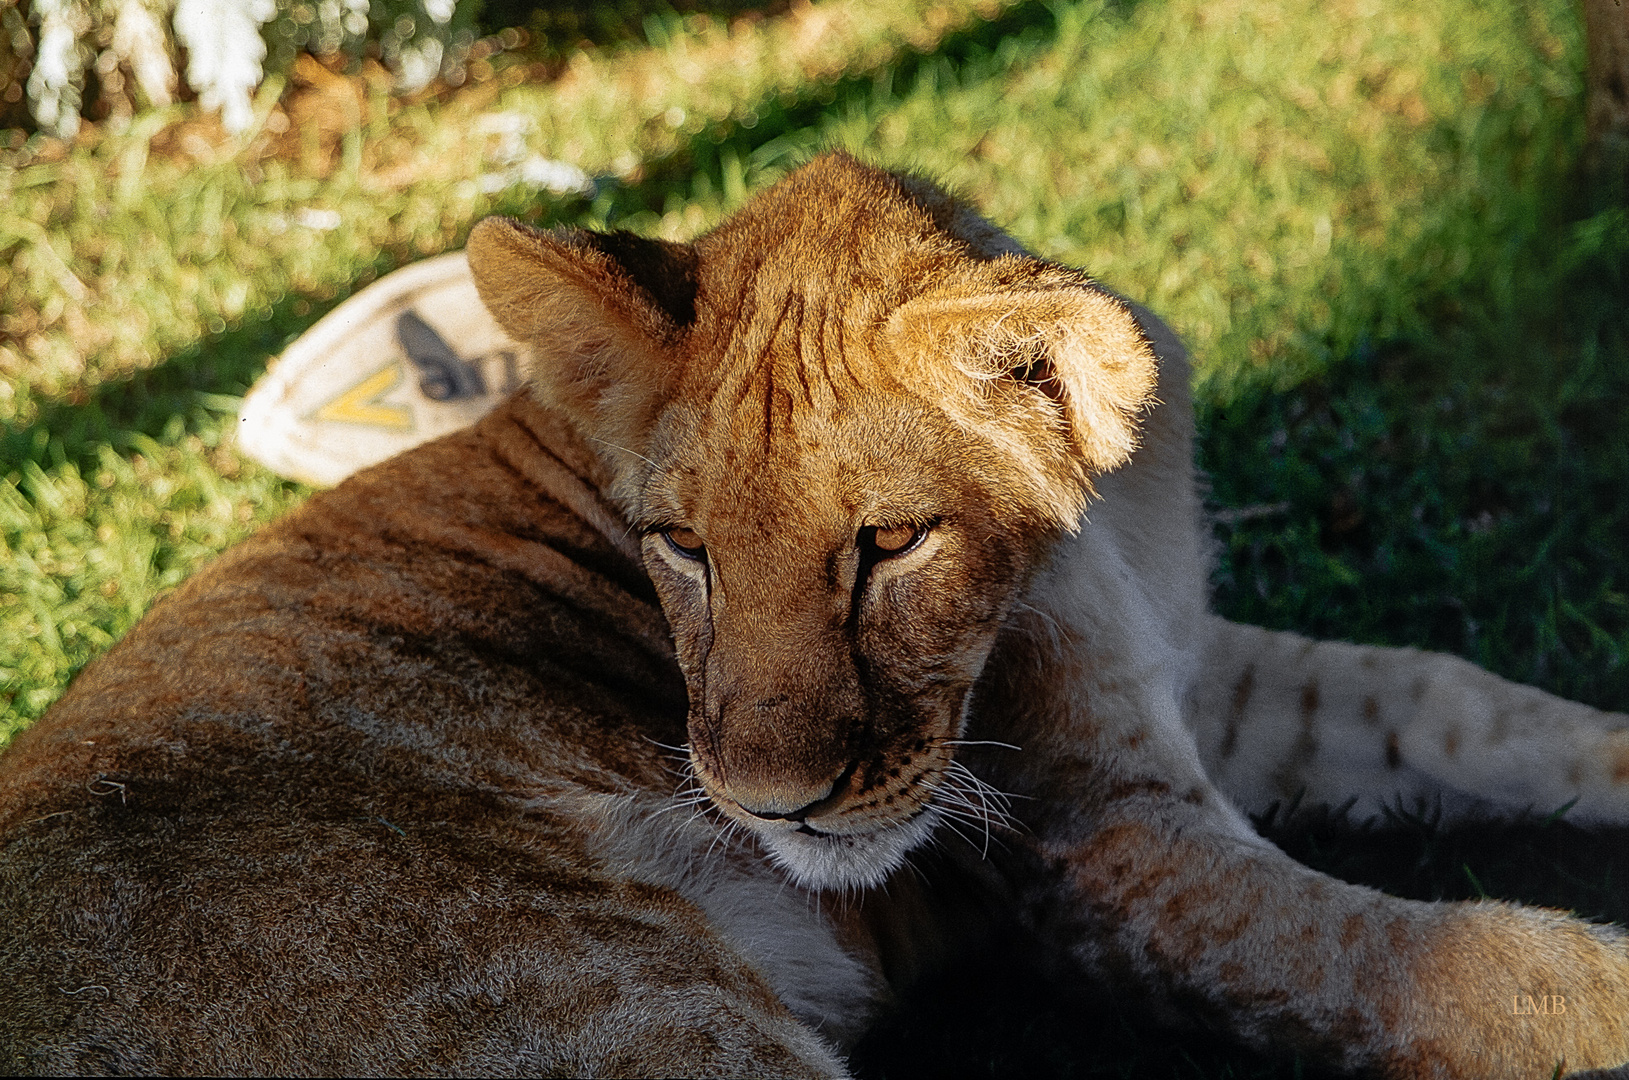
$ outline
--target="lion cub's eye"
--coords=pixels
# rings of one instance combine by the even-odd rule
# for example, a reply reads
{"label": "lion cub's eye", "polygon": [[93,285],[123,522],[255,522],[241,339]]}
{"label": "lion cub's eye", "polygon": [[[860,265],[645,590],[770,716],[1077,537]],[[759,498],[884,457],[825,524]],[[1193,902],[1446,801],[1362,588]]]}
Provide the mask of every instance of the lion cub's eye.
{"label": "lion cub's eye", "polygon": [[927,528],[912,526],[897,526],[893,527],[869,527],[861,531],[862,546],[868,546],[878,557],[892,557],[906,553],[920,544],[928,532]]}
{"label": "lion cub's eye", "polygon": [[681,527],[674,527],[661,530],[661,534],[671,549],[680,556],[687,559],[699,561],[705,558],[705,544],[697,533],[690,529]]}

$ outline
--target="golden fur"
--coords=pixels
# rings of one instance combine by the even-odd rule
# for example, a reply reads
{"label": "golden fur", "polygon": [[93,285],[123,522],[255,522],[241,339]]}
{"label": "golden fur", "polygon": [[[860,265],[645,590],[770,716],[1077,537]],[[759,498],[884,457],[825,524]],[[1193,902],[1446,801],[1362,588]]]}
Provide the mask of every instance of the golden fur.
{"label": "golden fur", "polygon": [[[1528,1077],[1629,1061],[1629,952],[1619,931],[1515,905],[1408,903],[1310,872],[1255,836],[1242,812],[1293,789],[1333,802],[1428,795],[1476,807],[1574,798],[1586,820],[1629,821],[1623,770],[1577,768],[1579,759],[1623,750],[1625,722],[1427,654],[1322,644],[1209,616],[1183,351],[1163,324],[1078,273],[1037,260],[939,189],[831,155],[809,164],[692,245],[484,222],[470,239],[470,265],[490,311],[537,356],[532,388],[471,429],[369,470],[228,554],[166,599],[0,763],[0,955],[0,1062],[17,1071],[453,1072],[841,1076],[841,1054],[892,992],[975,919],[1016,918],[1087,977],[1139,994],[1164,1015],[1351,1072],[1392,1077]],[[1510,740],[1510,711],[1566,733],[1559,748]],[[1564,1013],[1510,1016],[1516,994],[1566,998]],[[898,869],[943,840],[927,884]],[[669,750],[682,744],[690,784],[675,801]],[[843,904],[811,905],[802,889],[844,893]]]}

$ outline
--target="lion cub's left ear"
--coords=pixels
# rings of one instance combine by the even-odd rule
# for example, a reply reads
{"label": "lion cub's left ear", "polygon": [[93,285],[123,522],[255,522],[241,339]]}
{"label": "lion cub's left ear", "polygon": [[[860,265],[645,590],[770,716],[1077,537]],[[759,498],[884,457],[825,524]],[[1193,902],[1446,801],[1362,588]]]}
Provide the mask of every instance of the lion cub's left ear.
{"label": "lion cub's left ear", "polygon": [[1137,445],[1142,411],[1153,402],[1158,363],[1152,347],[1126,303],[1071,272],[1048,266],[1045,275],[1011,288],[938,290],[904,303],[890,318],[887,329],[896,353],[906,357],[923,379],[933,383],[961,422],[990,436],[1027,466],[1046,508],[1059,523],[1071,529],[1091,490],[1090,477],[1124,465]]}

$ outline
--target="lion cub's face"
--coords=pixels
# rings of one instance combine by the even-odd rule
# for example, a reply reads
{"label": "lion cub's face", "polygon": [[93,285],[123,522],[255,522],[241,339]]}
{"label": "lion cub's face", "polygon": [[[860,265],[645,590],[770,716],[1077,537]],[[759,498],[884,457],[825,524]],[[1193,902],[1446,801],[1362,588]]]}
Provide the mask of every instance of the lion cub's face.
{"label": "lion cub's face", "polygon": [[799,882],[820,888],[879,884],[946,814],[978,804],[970,776],[957,777],[953,754],[971,692],[1011,605],[1058,530],[1074,527],[1094,473],[1121,463],[1134,445],[1135,417],[1154,385],[1153,357],[1125,307],[1076,274],[1026,257],[976,249],[997,233],[934,189],[831,156],[812,163],[759,198],[718,230],[690,245],[659,244],[622,234],[536,233],[507,222],[485,222],[470,239],[469,257],[484,299],[514,337],[534,344],[537,396],[562,409],[599,449],[613,477],[607,492],[643,537],[644,560],[660,595],[690,690],[691,764],[714,805],[757,835]]}
{"label": "lion cub's face", "polygon": [[689,687],[691,756],[696,775],[721,810],[752,829],[801,881],[821,885],[878,883],[937,823],[936,798],[956,797],[957,784],[945,785],[969,695],[1035,548],[1027,529],[990,513],[999,500],[991,482],[962,466],[980,447],[921,399],[900,388],[821,387],[814,379],[779,386],[772,361],[697,409],[676,408],[661,418],[632,517],[644,533],[645,559],[666,610]]}

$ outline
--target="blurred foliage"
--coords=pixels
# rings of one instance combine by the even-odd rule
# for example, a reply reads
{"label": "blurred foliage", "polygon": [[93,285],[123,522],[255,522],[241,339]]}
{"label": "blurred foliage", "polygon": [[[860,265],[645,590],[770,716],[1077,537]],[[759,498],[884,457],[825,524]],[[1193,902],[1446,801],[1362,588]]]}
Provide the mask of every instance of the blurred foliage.
{"label": "blurred foliage", "polygon": [[81,118],[126,124],[148,109],[196,98],[208,108],[220,108],[227,129],[239,132],[249,121],[249,101],[266,76],[286,75],[302,52],[353,65],[367,55],[391,70],[396,90],[416,93],[437,80],[454,87],[464,82],[469,51],[478,37],[479,0],[0,0],[0,127],[28,135],[38,130],[70,139],[78,132]]}

